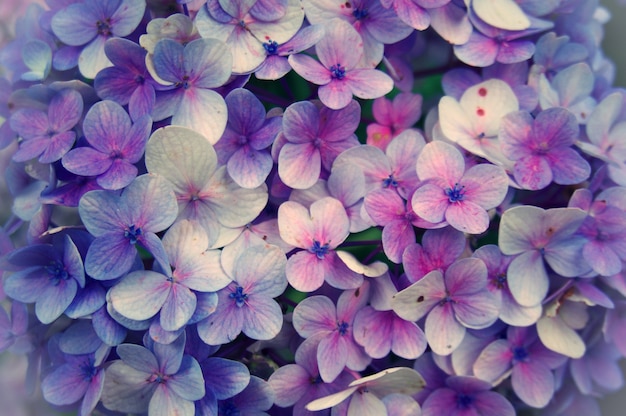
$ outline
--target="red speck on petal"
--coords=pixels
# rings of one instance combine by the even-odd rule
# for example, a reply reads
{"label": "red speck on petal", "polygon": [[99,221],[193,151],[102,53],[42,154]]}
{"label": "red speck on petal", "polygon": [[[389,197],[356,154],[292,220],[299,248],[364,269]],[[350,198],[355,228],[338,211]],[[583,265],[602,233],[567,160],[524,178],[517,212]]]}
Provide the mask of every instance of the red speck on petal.
{"label": "red speck on petal", "polygon": [[487,89],[483,87],[478,90],[478,94],[482,97],[485,97],[487,94]]}
{"label": "red speck on petal", "polygon": [[270,39],[271,38],[267,35],[266,34],[265,39],[269,41]]}
{"label": "red speck on petal", "polygon": [[476,111],[477,115],[481,117],[485,115],[485,113],[484,109],[480,108],[479,107]]}

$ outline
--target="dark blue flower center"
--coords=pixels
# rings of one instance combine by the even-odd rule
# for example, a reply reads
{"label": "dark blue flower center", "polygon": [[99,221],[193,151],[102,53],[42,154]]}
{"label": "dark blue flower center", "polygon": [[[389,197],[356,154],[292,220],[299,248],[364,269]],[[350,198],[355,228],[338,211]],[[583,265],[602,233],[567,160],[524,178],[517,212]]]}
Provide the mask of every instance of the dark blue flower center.
{"label": "dark blue flower center", "polygon": [[238,416],[242,413],[240,411],[233,402],[231,399],[224,401],[220,402],[219,407],[219,415],[222,416]]}
{"label": "dark blue flower center", "polygon": [[311,377],[310,380],[310,384],[319,384],[323,382],[323,381],[320,374],[315,377]]}
{"label": "dark blue flower center", "polygon": [[275,41],[270,40],[267,42],[263,43],[263,46],[268,56],[269,55],[276,55],[277,53],[278,47],[278,43]]}
{"label": "dark blue flower center", "polygon": [[313,245],[313,246],[309,248],[309,252],[310,252],[316,255],[318,259],[322,260],[329,251],[329,244],[320,245],[322,244],[318,240],[314,240]]}
{"label": "dark blue flower center", "polygon": [[455,183],[454,187],[445,189],[445,192],[448,197],[450,202],[455,203],[463,200],[465,192],[464,188],[466,187],[460,185],[457,183]]}
{"label": "dark blue flower center", "polygon": [[105,36],[107,37],[111,35],[111,26],[110,28],[111,19],[107,17],[104,21],[98,20],[96,23],[97,31],[99,35]]}
{"label": "dark blue flower center", "polygon": [[343,322],[337,324],[337,329],[340,335],[345,335],[349,326],[349,324],[344,321],[341,321]]}
{"label": "dark blue flower center", "polygon": [[92,364],[95,364],[90,360],[88,360],[80,365],[80,372],[83,377],[84,381],[91,381],[98,371],[96,367]]}
{"label": "dark blue flower center", "polygon": [[134,224],[129,226],[127,230],[125,230],[124,235],[124,237],[128,239],[131,244],[135,244],[137,243],[140,236],[142,235],[142,231],[140,227],[136,227]]}
{"label": "dark blue flower center", "polygon": [[499,289],[502,289],[505,285],[506,287],[506,274],[500,273],[502,274],[498,274],[493,281],[495,286]]}
{"label": "dark blue flower center", "polygon": [[152,382],[161,384],[166,382],[169,377],[166,375],[165,375],[158,373],[153,373],[148,380],[148,382]]}
{"label": "dark blue flower center", "polygon": [[49,264],[50,265],[43,267],[49,275],[51,281],[54,286],[58,285],[62,280],[66,280],[70,277],[68,272],[60,261],[54,261]]}
{"label": "dark blue flower center", "polygon": [[341,64],[338,64],[330,66],[331,76],[333,79],[337,79],[342,80],[345,76],[345,66],[344,68]]}
{"label": "dark blue flower center", "polygon": [[190,77],[188,75],[184,75],[186,76],[183,76],[182,81],[178,84],[184,89],[189,89],[191,85],[191,84],[189,81]]}
{"label": "dark blue flower center", "polygon": [[398,183],[394,177],[393,174],[390,174],[388,178],[383,179],[383,186],[384,188],[388,188],[390,186],[397,187],[398,185]]}
{"label": "dark blue flower center", "polygon": [[444,298],[439,301],[439,306],[444,306],[448,303],[456,303],[456,302],[448,292]]}
{"label": "dark blue flower center", "polygon": [[137,74],[134,79],[135,83],[142,85],[145,83],[145,77],[143,75]]}
{"label": "dark blue flower center", "polygon": [[368,10],[366,9],[355,8],[352,14],[357,20],[361,20],[368,16]]}
{"label": "dark blue flower center", "polygon": [[474,402],[474,398],[473,397],[466,394],[461,393],[457,395],[457,407],[460,409],[469,409],[473,402]]}
{"label": "dark blue flower center", "polygon": [[237,286],[235,290],[235,292],[230,293],[229,298],[234,300],[236,304],[238,307],[242,307],[245,303],[248,296],[247,294],[243,293],[243,289],[241,286]]}
{"label": "dark blue flower center", "polygon": [[528,355],[529,357],[528,351],[523,347],[514,347],[512,353],[513,351],[513,360],[516,362],[523,362],[528,360]]}

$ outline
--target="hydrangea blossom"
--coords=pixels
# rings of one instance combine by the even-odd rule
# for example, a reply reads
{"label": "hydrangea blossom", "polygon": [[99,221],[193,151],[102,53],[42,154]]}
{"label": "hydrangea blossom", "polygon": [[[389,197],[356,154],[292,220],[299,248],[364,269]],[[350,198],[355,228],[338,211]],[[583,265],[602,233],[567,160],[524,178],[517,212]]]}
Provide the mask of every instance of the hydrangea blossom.
{"label": "hydrangea blossom", "polygon": [[111,36],[123,37],[132,33],[139,24],[143,17],[146,5],[144,0],[117,0],[113,2],[102,0],[80,1],[71,3],[54,15],[51,22],[52,31],[64,43],[71,46],[83,46],[78,59],[78,66],[81,73],[84,77],[93,79],[100,70],[111,65],[104,52],[104,44]]}
{"label": "hydrangea blossom", "polygon": [[453,227],[459,230],[474,234],[482,233],[488,228],[489,218],[486,210],[496,207],[503,201],[508,187],[508,177],[503,169],[497,166],[489,164],[478,164],[465,171],[465,162],[461,153],[454,147],[444,142],[435,141],[426,145],[417,159],[417,174],[422,184],[413,194],[411,201],[414,212],[425,220],[435,223],[445,220]]}
{"label": "hydrangea blossom", "polygon": [[176,200],[173,192],[165,178],[149,174],[138,177],[127,187],[122,195],[109,191],[92,191],[84,195],[79,204],[79,212],[87,229],[96,238],[91,244],[85,260],[85,271],[92,277],[98,280],[108,280],[117,278],[129,271],[137,255],[136,245],[138,243],[147,248],[164,267],[168,267],[165,252],[161,241],[156,234],[166,228],[174,222],[176,215]]}
{"label": "hydrangea blossom", "polygon": [[315,50],[320,62],[306,55],[293,55],[289,57],[289,63],[298,74],[307,80],[320,86],[318,93],[319,99],[328,107],[336,110],[346,107],[351,101],[353,95],[365,99],[378,98],[391,91],[394,81],[387,75],[377,70],[367,67],[363,68],[359,67],[359,62],[363,54],[364,47],[363,42],[359,34],[350,24],[338,19],[329,23],[326,28],[326,36],[316,44]]}

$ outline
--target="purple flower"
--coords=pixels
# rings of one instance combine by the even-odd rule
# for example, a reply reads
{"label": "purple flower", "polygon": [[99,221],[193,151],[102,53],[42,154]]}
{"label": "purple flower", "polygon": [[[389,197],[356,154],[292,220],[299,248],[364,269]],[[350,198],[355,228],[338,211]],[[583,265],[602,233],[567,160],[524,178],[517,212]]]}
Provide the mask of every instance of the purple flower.
{"label": "purple flower", "polygon": [[93,0],[78,2],[70,5],[56,13],[52,19],[51,26],[54,33],[61,41],[70,46],[81,46],[85,45],[80,54],[78,61],[79,70],[84,77],[93,79],[100,70],[111,65],[104,52],[105,43],[111,36],[125,37],[135,30],[143,17],[146,5],[145,0]]}
{"label": "purple flower", "polygon": [[142,157],[152,124],[150,116],[142,116],[133,123],[124,109],[118,104],[112,101],[105,100],[97,103],[92,106],[87,114],[83,123],[85,138],[91,147],[87,146],[73,149],[64,156],[62,162],[64,167],[71,172],[83,176],[97,176],[96,183],[104,189],[115,190],[123,188],[129,185],[137,175],[138,170],[135,165]]}
{"label": "purple flower", "polygon": [[467,376],[451,376],[446,381],[446,386],[433,391],[426,399],[422,406],[422,416],[456,415],[501,416],[513,416],[517,413],[509,401],[499,393],[491,391],[491,384],[473,377]]}
{"label": "purple flower", "polygon": [[414,359],[422,355],[427,346],[427,341],[423,331],[416,323],[402,319],[392,310],[377,310],[370,306],[366,306],[357,311],[353,324],[353,335],[356,342],[364,347],[366,354],[375,359],[385,358],[392,352],[397,356],[408,359]]}
{"label": "purple flower", "polygon": [[542,312],[542,308],[540,304],[533,306],[521,306],[512,295],[507,282],[507,269],[514,257],[502,254],[498,246],[494,245],[485,245],[476,250],[472,256],[480,259],[487,265],[489,283],[487,288],[491,292],[500,300],[501,304],[500,308],[499,319],[510,325],[517,326],[528,326],[536,323],[540,317]]}
{"label": "purple flower", "polygon": [[304,338],[316,337],[319,342],[317,349],[317,358],[320,375],[323,381],[330,383],[336,379],[345,367],[357,371],[364,370],[371,360],[360,345],[355,342],[353,335],[353,320],[358,310],[365,306],[367,299],[364,293],[353,290],[343,291],[337,302],[337,307],[327,296],[313,296],[305,299],[298,304],[294,310],[293,317],[293,324],[298,334]]}
{"label": "purple flower", "polygon": [[509,265],[507,273],[507,282],[513,296],[520,305],[530,307],[540,304],[548,292],[549,280],[544,261],[557,273],[566,277],[581,276],[590,270],[583,257],[581,251],[586,241],[585,237],[574,235],[586,217],[586,212],[576,208],[555,208],[546,210],[532,206],[520,206],[506,210],[502,216],[499,231],[499,246],[504,254],[517,256]]}
{"label": "purple flower", "polygon": [[94,87],[99,97],[105,100],[112,100],[121,105],[128,105],[131,118],[135,120],[144,115],[150,115],[155,103],[155,87],[159,86],[152,78],[146,67],[146,51],[134,42],[121,38],[113,38],[106,42],[104,51],[114,66],[105,68],[98,73],[94,80]]}
{"label": "purple flower", "polygon": [[574,115],[564,108],[550,108],[539,113],[534,120],[530,113],[523,111],[511,113],[505,116],[502,121],[499,137],[504,155],[511,160],[516,161],[513,172],[517,183],[525,189],[536,190],[545,188],[552,182],[563,185],[573,185],[584,181],[589,177],[591,169],[589,163],[580,156],[572,147],[579,134],[578,124]]}
{"label": "purple flower", "polygon": [[424,137],[418,132],[413,130],[408,130],[400,134],[389,143],[384,153],[377,147],[368,145],[352,148],[339,155],[333,165],[333,170],[341,167],[347,169],[357,168],[363,172],[367,192],[378,189],[394,188],[403,199],[408,199],[419,183],[415,168],[415,162],[425,143]]}
{"label": "purple flower", "polygon": [[156,234],[170,226],[176,218],[176,198],[167,180],[157,175],[149,174],[137,177],[121,194],[110,191],[90,191],[82,197],[79,204],[79,213],[87,230],[96,238],[89,247],[85,261],[85,270],[93,278],[99,280],[108,280],[117,278],[129,271],[137,255],[136,244],[140,244],[151,252],[163,268],[169,268],[167,257],[160,240]]}
{"label": "purple flower", "polygon": [[491,383],[496,383],[510,372],[513,389],[519,398],[530,406],[540,408],[545,406],[553,396],[555,389],[555,378],[552,370],[564,364],[567,358],[560,354],[550,351],[541,343],[533,327],[520,328],[516,327],[509,327],[506,339],[495,340],[484,349],[474,364],[474,372],[476,376]]}
{"label": "purple flower", "polygon": [[226,165],[228,173],[239,186],[250,189],[255,188],[264,183],[273,166],[273,161],[269,149],[276,136],[280,132],[282,120],[280,117],[266,117],[266,113],[262,103],[254,94],[243,88],[232,90],[226,97],[225,100],[228,111],[228,121],[224,133],[214,146],[219,162]]}
{"label": "purple flower", "polygon": [[394,296],[392,302],[393,310],[401,317],[409,321],[417,321],[426,315],[425,332],[429,344],[433,351],[440,355],[449,355],[459,346],[465,334],[467,328],[479,329],[488,327],[496,321],[499,310],[499,305],[495,297],[489,292],[485,290],[487,285],[487,270],[485,265],[481,260],[473,258],[465,258],[457,261],[448,268],[444,274],[436,270],[429,273],[418,281]]}
{"label": "purple flower", "polygon": [[184,327],[192,317],[196,309],[197,301],[195,292],[216,292],[231,282],[219,266],[219,250],[208,250],[209,239],[203,228],[196,223],[185,220],[175,222],[163,238],[163,246],[173,270],[171,273],[162,274],[150,271],[135,271],[122,278],[114,287],[109,290],[108,297],[114,309],[127,318],[137,320],[149,319],[159,312],[159,323],[165,331],[176,331]]}
{"label": "purple flower", "polygon": [[290,39],[286,42],[281,44],[274,40],[269,40],[263,43],[263,46],[267,55],[263,63],[256,68],[254,74],[257,79],[268,80],[276,80],[281,78],[292,69],[288,61],[288,56],[299,53],[312,47],[323,37],[325,33],[323,25],[310,25],[312,26],[303,27]]}
{"label": "purple flower", "polygon": [[33,108],[26,108],[16,111],[10,118],[10,127],[19,134],[22,139],[20,147],[13,155],[13,161],[22,162],[37,158],[42,163],[51,163],[60,159],[71,149],[77,134],[72,130],[82,116],[83,108],[83,101],[81,96],[77,91],[70,89],[63,89],[53,96],[48,106],[47,113]]}
{"label": "purple flower", "polygon": [[42,380],[42,392],[45,399],[50,403],[61,406],[75,403],[82,399],[77,416],[88,416],[94,410],[100,399],[105,378],[105,372],[101,365],[107,354],[96,356],[95,353],[78,355],[63,354],[65,362],[57,367]]}
{"label": "purple flower", "polygon": [[232,281],[228,286],[217,292],[218,298],[218,303],[216,311],[197,325],[199,335],[203,341],[210,345],[226,344],[233,340],[242,332],[251,338],[259,340],[271,339],[277,335],[282,326],[283,318],[281,309],[277,302],[271,299],[283,293],[287,285],[284,272],[286,260],[284,253],[276,246],[264,246],[260,245],[251,247],[236,258],[230,258],[231,263],[225,264],[224,268]]}
{"label": "purple flower", "polygon": [[288,364],[281,367],[272,374],[268,381],[275,393],[275,404],[280,407],[294,406],[292,413],[305,416],[312,416],[313,413],[305,409],[305,405],[314,400],[337,392],[348,385],[354,378],[348,371],[342,371],[332,383],[327,383],[323,381],[320,375],[317,358],[317,350],[319,341],[314,337],[306,340],[299,346],[295,353],[295,364]]}
{"label": "purple flower", "polygon": [[199,33],[205,38],[212,38],[217,39],[227,44],[233,55],[232,69],[233,73],[242,74],[252,72],[263,63],[266,56],[266,45],[272,45],[272,41],[281,44],[293,37],[302,25],[304,14],[299,1],[295,0],[281,0],[259,1],[236,0],[232,1],[209,0],[199,11],[195,20]]}
{"label": "purple flower", "polygon": [[409,282],[413,283],[419,280],[433,270],[438,270],[444,274],[448,267],[456,261],[466,249],[467,241],[463,233],[451,227],[447,227],[440,230],[429,230],[425,232],[422,238],[422,244],[412,244],[408,246],[403,254],[402,262]]}
{"label": "purple flower", "polygon": [[280,149],[278,157],[278,172],[281,179],[287,186],[298,189],[310,188],[320,177],[322,171],[329,172],[336,157],[347,149],[357,146],[358,142],[354,134],[359,122],[361,113],[359,104],[352,99],[344,108],[337,110],[332,110],[326,107],[318,108],[311,102],[306,101],[294,103],[287,108],[283,117],[283,138],[285,142]]}
{"label": "purple flower", "polygon": [[437,224],[445,219],[451,226],[461,231],[474,234],[479,234],[487,230],[489,223],[487,210],[496,207],[503,201],[508,189],[508,177],[502,168],[489,164],[478,164],[465,171],[465,162],[461,153],[454,147],[444,142],[436,141],[426,145],[417,159],[417,174],[422,183],[412,196],[412,205],[415,213],[426,220]]}
{"label": "purple flower", "polygon": [[378,98],[390,92],[393,86],[393,80],[387,75],[377,70],[369,68],[359,68],[358,64],[364,52],[363,41],[355,29],[347,22],[338,19],[327,23],[325,37],[318,42],[315,48],[320,63],[305,55],[293,55],[289,57],[289,62],[294,70],[305,79],[320,86],[318,90],[318,95],[323,104],[332,109],[336,110],[346,107],[351,101],[353,96],[366,99]]}
{"label": "purple flower", "polygon": [[284,202],[278,209],[278,224],[281,238],[290,245],[303,249],[289,257],[286,269],[287,280],[298,291],[309,292],[319,289],[325,281],[330,285],[342,289],[349,289],[359,287],[362,282],[362,276],[350,270],[337,255],[334,249],[345,240],[349,231],[349,221],[342,204],[334,198],[327,197],[313,203],[308,210],[300,204],[292,201]]}
{"label": "purple flower", "polygon": [[158,81],[173,86],[171,90],[159,92],[156,97],[156,101],[152,116],[156,122],[172,116],[171,124],[188,127],[203,135],[210,143],[215,143],[224,131],[227,121],[227,109],[223,98],[213,89],[224,85],[230,77],[232,57],[225,44],[214,39],[195,39],[184,46],[174,40],[166,38],[156,44],[153,57],[153,68],[149,68],[151,74]]}
{"label": "purple flower", "polygon": [[121,359],[113,361],[106,370],[102,402],[107,409],[128,413],[138,413],[149,412],[150,415],[165,416],[177,413],[188,415],[194,414],[194,401],[202,399],[205,394],[204,382],[200,366],[193,356],[184,354],[185,336],[183,335],[169,345],[147,342],[148,348],[134,344],[121,344],[115,350]]}
{"label": "purple flower", "polygon": [[56,320],[69,306],[78,292],[78,288],[85,286],[85,278],[82,259],[75,244],[69,236],[65,235],[62,241],[56,241],[55,245],[45,244],[37,244],[25,247],[10,254],[7,261],[18,270],[7,277],[4,283],[4,289],[7,295],[21,302],[28,303],[36,303],[35,310],[37,317],[42,323],[49,324]]}
{"label": "purple flower", "polygon": [[585,260],[594,271],[603,276],[612,276],[622,272],[623,262],[626,258],[626,213],[622,202],[626,199],[626,189],[622,187],[611,187],[600,193],[594,200],[591,191],[587,189],[579,189],[574,192],[568,206],[583,209],[589,213],[578,231],[579,234],[587,238],[588,242],[584,245],[582,254]]}

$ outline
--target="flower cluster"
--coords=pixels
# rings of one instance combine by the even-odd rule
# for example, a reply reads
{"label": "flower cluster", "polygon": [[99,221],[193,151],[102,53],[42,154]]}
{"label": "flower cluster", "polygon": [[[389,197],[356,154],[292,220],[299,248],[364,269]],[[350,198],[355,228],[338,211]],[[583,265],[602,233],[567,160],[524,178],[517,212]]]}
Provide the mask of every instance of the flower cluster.
{"label": "flower cluster", "polygon": [[78,414],[216,415],[453,415],[511,416],[527,410],[539,415],[600,415],[597,399],[623,386],[618,362],[626,353],[626,91],[612,87],[614,68],[600,48],[604,10],[593,0],[46,0],[46,5],[32,4],[18,22],[17,35],[0,50],[0,145],[10,213],[3,215],[0,233],[0,353],[25,356],[29,366],[23,388],[43,398],[42,407]]}

